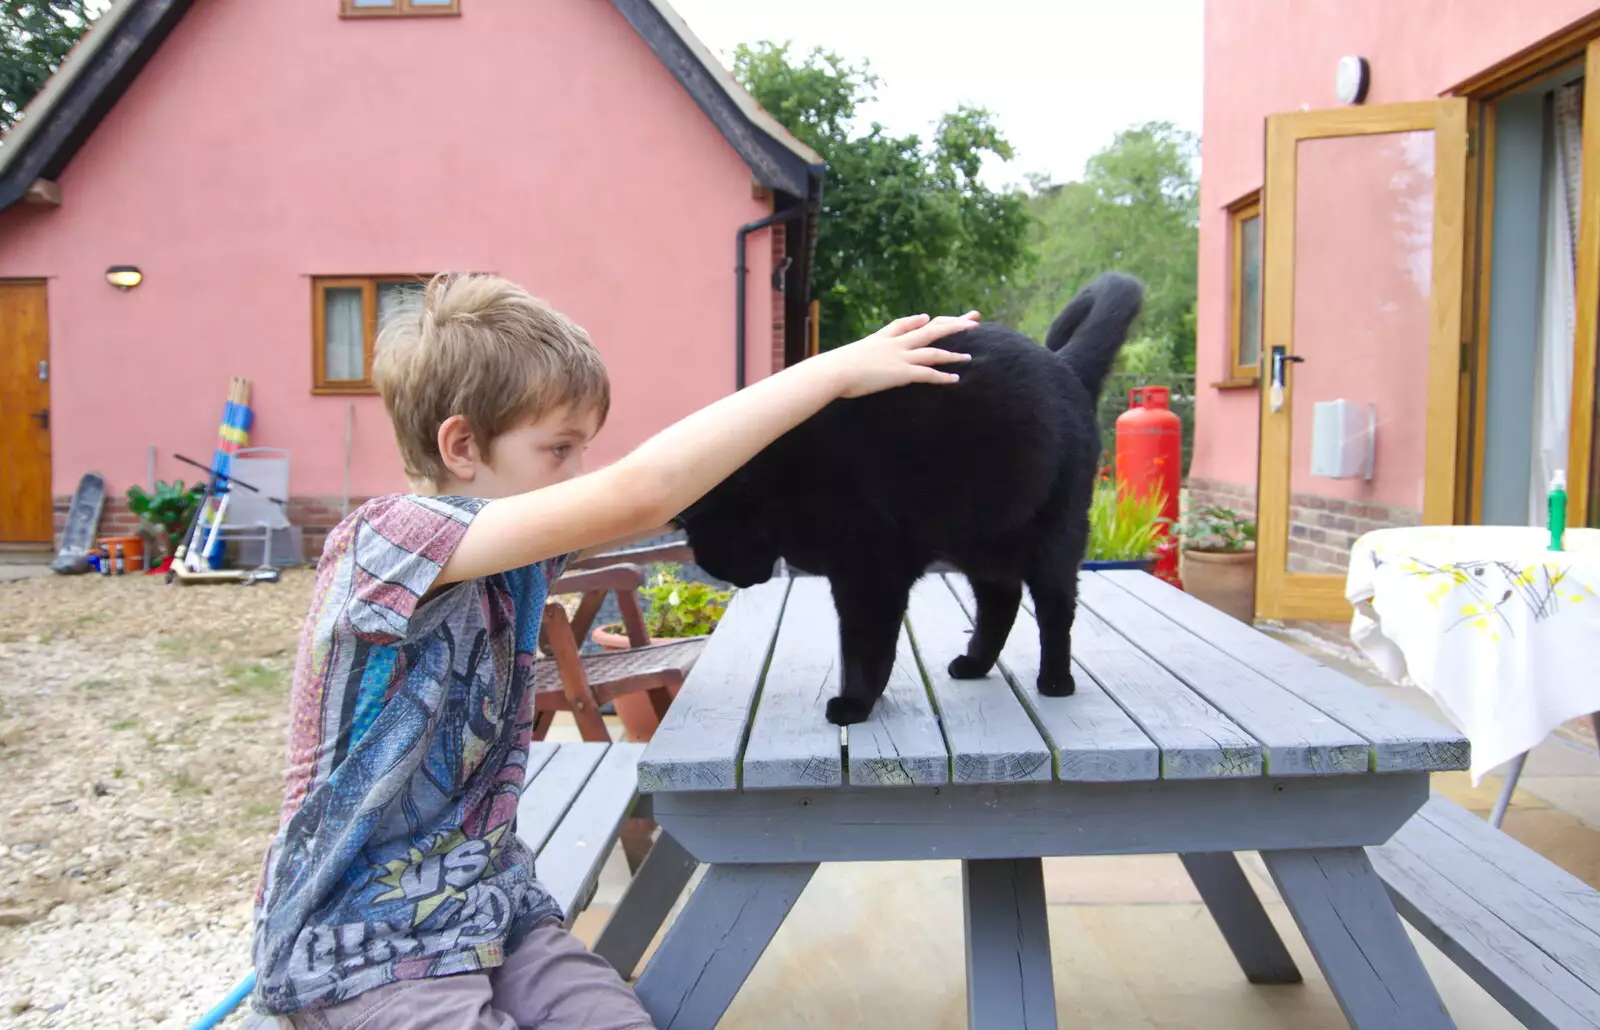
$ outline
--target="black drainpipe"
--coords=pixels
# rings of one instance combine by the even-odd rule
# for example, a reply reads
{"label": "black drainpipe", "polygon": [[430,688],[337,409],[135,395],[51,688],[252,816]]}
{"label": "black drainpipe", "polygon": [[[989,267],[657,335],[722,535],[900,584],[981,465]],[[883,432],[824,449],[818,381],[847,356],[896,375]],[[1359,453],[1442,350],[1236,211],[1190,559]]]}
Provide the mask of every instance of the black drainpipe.
{"label": "black drainpipe", "polygon": [[746,281],[748,270],[746,262],[746,238],[748,234],[782,222],[792,221],[802,216],[806,209],[802,203],[790,208],[744,225],[736,233],[736,389],[743,389],[746,384]]}

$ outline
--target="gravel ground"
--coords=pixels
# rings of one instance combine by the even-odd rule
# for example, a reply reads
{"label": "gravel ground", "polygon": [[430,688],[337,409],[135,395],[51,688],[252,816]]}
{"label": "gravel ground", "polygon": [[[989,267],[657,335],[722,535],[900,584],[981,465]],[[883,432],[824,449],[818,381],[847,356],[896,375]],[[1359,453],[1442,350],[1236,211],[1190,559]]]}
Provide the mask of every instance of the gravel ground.
{"label": "gravel ground", "polygon": [[0,584],[0,1027],[187,1027],[247,971],[250,905],[264,849],[277,822],[289,676],[313,578],[308,570],[293,570],[276,584],[169,587],[158,577],[45,577]]}

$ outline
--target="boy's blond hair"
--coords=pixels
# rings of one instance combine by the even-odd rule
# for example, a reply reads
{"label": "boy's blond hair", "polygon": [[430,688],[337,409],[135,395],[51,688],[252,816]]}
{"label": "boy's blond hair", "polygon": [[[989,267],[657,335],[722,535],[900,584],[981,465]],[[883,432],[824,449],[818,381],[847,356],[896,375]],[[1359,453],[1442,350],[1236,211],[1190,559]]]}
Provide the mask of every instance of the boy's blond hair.
{"label": "boy's blond hair", "polygon": [[515,284],[496,276],[447,274],[434,277],[420,296],[410,295],[380,329],[372,377],[391,417],[408,478],[440,487],[448,477],[438,447],[438,429],[450,416],[463,415],[487,461],[496,438],[526,420],[537,419],[565,406],[597,412],[603,424],[609,408],[609,381],[602,359],[583,329]]}

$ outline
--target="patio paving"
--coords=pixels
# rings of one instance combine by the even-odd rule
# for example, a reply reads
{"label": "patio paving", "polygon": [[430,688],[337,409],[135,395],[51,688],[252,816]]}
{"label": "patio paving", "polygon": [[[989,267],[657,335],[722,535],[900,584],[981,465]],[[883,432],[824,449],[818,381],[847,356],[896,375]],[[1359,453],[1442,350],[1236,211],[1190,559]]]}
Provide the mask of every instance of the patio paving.
{"label": "patio paving", "polygon": [[[1243,863],[1307,980],[1304,985],[1265,987],[1248,984],[1175,856],[1053,859],[1045,862],[1058,1015],[1062,1025],[1247,1030],[1258,1027],[1344,1028],[1347,1024],[1256,854],[1247,854]],[[959,862],[823,864],[720,1025],[731,1030],[806,1030],[839,1027],[965,1027],[965,970]],[[1532,752],[1503,828],[1512,835],[1591,884],[1600,887],[1600,754],[1581,740],[1561,734]],[[1521,1025],[1428,942],[1410,933],[1454,1020],[1462,1030],[1510,1030]],[[1388,685],[1371,669],[1302,640],[1294,645],[1404,703],[1439,719],[1437,709],[1422,691]],[[609,861],[593,906],[578,920],[578,934],[591,942],[628,881],[620,852]],[[1473,788],[1466,772],[1435,775],[1434,788],[1485,817],[1500,790],[1498,775]]]}

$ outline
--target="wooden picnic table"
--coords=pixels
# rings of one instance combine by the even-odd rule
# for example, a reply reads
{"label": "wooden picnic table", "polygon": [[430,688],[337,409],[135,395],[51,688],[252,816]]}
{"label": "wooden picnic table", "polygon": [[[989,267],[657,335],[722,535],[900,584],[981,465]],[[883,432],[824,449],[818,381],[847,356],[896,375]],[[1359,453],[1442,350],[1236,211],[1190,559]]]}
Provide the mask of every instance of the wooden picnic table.
{"label": "wooden picnic table", "polygon": [[965,894],[969,1025],[977,1027],[1055,1027],[1056,1020],[1041,859],[1049,856],[1178,853],[1248,979],[1258,983],[1296,983],[1301,977],[1233,853],[1258,851],[1352,1026],[1446,1027],[1452,1024],[1362,847],[1384,843],[1429,797],[1428,773],[1468,766],[1466,739],[1144,573],[1084,573],[1074,631],[1075,696],[1049,699],[1037,693],[1038,634],[1026,601],[996,673],[984,681],[954,681],[944,670],[966,644],[973,602],[964,577],[926,576],[913,594],[892,680],[870,721],[841,731],[822,716],[839,683],[836,615],[824,579],[783,579],[739,593],[639,763],[640,784],[670,845],[710,867],[638,980],[637,992],[662,1030],[714,1027],[821,862],[961,859]]}

